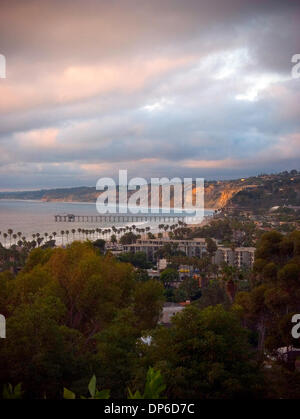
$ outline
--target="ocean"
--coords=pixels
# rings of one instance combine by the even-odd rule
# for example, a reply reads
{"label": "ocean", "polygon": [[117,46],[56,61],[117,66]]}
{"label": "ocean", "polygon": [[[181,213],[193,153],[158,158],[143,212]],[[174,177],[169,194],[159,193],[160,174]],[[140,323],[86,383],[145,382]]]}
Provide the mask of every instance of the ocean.
{"label": "ocean", "polygon": [[[95,215],[99,215],[97,212],[95,203],[71,202],[52,202],[36,201],[14,200],[0,200],[0,230],[1,232],[0,239],[3,244],[3,235],[8,229],[12,229],[14,234],[20,232],[28,239],[32,240],[32,234],[40,233],[42,237],[47,232],[50,236],[53,232],[57,233],[56,238],[57,244],[61,244],[61,238],[60,231],[70,230],[69,241],[73,239],[71,232],[72,229],[84,228],[82,229],[108,228],[114,226],[119,227],[124,226],[124,223],[114,223],[70,222],[55,222],[54,217],[55,214]],[[153,232],[157,231],[157,224],[130,222],[128,225],[134,224],[139,227],[150,226]],[[205,210],[205,215],[211,215],[214,210]],[[76,232],[75,239],[78,239]]]}

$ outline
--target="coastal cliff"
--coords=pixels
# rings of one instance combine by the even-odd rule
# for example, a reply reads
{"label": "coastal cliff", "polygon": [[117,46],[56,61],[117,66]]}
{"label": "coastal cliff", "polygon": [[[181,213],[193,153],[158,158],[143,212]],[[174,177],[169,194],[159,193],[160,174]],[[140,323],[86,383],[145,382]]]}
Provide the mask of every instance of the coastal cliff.
{"label": "coastal cliff", "polygon": [[[229,205],[238,208],[269,208],[276,205],[300,205],[300,173],[295,170],[292,171],[269,175],[262,175],[248,178],[222,181],[211,181],[205,182],[205,208],[214,209],[219,209]],[[100,193],[93,187],[84,187],[64,188],[47,190],[14,192],[0,192],[0,199],[10,199],[39,200],[47,202],[95,202]]]}

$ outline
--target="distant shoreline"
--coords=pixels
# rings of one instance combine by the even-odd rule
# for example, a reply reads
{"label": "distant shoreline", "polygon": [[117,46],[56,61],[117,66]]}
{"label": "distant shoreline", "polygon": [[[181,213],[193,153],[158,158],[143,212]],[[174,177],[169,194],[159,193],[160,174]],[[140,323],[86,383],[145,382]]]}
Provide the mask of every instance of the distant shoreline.
{"label": "distant shoreline", "polygon": [[[47,204],[48,203],[55,203],[70,204],[74,204],[78,205],[83,204],[93,205],[97,203],[96,202],[86,201],[76,201],[50,200],[44,201],[46,200],[41,200],[35,199],[37,200],[31,199],[33,200],[25,199],[14,199],[0,198],[0,203],[3,202],[31,202]],[[204,208],[205,211],[209,211],[214,212],[215,210],[215,208]]]}
{"label": "distant shoreline", "polygon": [[49,203],[57,203],[76,204],[95,204],[96,202],[95,200],[94,202],[88,201],[73,201],[55,200],[51,200],[31,199],[24,199],[18,198],[20,199],[14,198],[0,198],[0,202],[6,201],[11,202],[30,202]]}

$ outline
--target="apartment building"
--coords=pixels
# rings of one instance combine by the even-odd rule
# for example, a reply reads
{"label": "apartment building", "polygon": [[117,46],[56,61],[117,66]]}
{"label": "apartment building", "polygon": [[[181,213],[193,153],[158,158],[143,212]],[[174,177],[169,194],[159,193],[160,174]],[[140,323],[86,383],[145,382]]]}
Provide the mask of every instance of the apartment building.
{"label": "apartment building", "polygon": [[213,261],[215,264],[220,265],[225,262],[229,265],[236,266],[239,268],[245,267],[252,268],[255,258],[255,247],[238,247],[234,249],[222,247],[218,247],[218,249],[215,254]]}
{"label": "apartment building", "polygon": [[[133,244],[123,245],[123,251],[136,253],[137,252],[145,252],[149,261],[156,261],[156,252],[162,247],[167,244],[176,246],[177,250],[183,251],[188,257],[196,257],[201,258],[206,255],[207,255],[206,242],[204,238],[196,238],[192,240],[173,240],[164,238],[162,239],[142,239]],[[229,265],[236,266],[240,268],[245,267],[252,268],[255,256],[255,247],[238,247],[234,249],[219,246],[213,258],[213,263],[220,265],[225,262]]]}
{"label": "apartment building", "polygon": [[162,247],[166,244],[176,246],[177,250],[183,251],[188,257],[197,257],[201,258],[207,253],[206,246],[206,242],[204,238],[198,238],[191,240],[182,240],[160,239],[142,239],[133,244],[124,245],[122,249],[126,252],[143,252],[147,254],[147,259],[152,261],[156,260],[156,252]]}

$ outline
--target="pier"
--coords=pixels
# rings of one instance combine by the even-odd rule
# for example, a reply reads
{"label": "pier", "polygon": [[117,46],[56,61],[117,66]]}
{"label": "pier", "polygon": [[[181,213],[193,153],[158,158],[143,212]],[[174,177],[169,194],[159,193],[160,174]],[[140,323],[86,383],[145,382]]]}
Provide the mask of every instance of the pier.
{"label": "pier", "polygon": [[55,222],[74,222],[83,223],[81,222],[90,223],[108,223],[110,222],[115,223],[119,222],[123,223],[134,222],[166,222],[175,223],[179,221],[185,222],[186,216],[167,215],[158,215],[128,214],[130,215],[125,214],[121,215],[122,214],[92,215],[86,215],[64,214],[58,214],[54,216]]}

